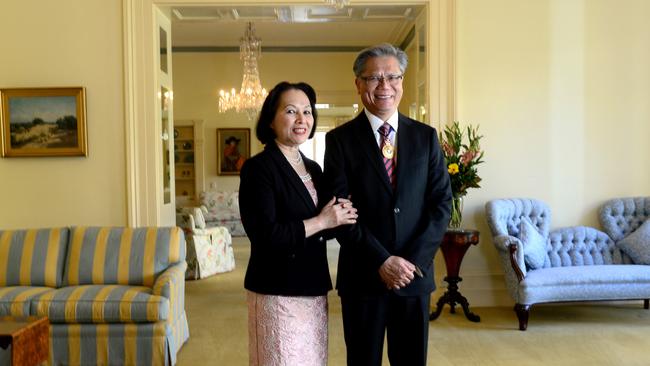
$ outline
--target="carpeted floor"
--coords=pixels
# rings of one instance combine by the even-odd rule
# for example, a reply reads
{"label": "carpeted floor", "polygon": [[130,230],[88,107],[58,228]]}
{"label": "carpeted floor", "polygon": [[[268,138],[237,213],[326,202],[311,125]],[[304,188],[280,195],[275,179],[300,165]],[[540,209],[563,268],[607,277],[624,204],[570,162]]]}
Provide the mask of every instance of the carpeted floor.
{"label": "carpeted floor", "polygon": [[[428,365],[444,366],[449,365],[488,365],[492,366],[513,365],[519,366],[536,365],[650,365],[650,311],[644,309],[641,300],[637,303],[613,304],[582,304],[537,306],[532,309],[528,331],[517,331],[518,324],[512,308],[472,308],[473,312],[481,316],[481,323],[468,322],[462,313],[450,314],[447,306],[437,321],[430,322]],[[247,311],[243,279],[249,253],[248,241],[244,238],[235,238],[234,244],[237,268],[232,272],[186,283],[186,308],[190,329],[190,338],[178,354],[178,365],[248,365],[247,324]],[[345,365],[345,347],[343,339],[340,304],[335,292],[329,294],[329,366]],[[330,260],[335,263],[336,251],[331,249]],[[390,364],[384,356],[384,365]]]}

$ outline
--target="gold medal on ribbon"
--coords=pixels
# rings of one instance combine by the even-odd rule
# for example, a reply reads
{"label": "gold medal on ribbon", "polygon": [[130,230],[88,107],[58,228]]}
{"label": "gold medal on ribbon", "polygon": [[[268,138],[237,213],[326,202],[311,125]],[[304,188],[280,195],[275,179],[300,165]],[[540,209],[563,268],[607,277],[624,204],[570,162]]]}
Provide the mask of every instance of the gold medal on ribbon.
{"label": "gold medal on ribbon", "polygon": [[382,149],[382,155],[387,159],[392,159],[394,156],[395,151],[393,146],[387,141],[386,140],[385,144]]}

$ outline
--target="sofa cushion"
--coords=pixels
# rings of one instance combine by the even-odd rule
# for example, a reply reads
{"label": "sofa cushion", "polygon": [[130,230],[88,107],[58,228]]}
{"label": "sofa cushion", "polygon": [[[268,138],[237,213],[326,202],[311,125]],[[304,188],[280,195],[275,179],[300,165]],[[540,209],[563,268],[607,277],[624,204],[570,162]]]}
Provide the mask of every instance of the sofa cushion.
{"label": "sofa cushion", "polygon": [[0,286],[40,286],[57,287],[61,285],[63,274],[63,268],[69,233],[69,228],[52,228],[48,229],[10,230],[0,231]]}
{"label": "sofa cushion", "polygon": [[172,228],[156,227],[133,228],[89,227],[74,227],[70,234],[71,239],[67,256],[64,280],[65,285],[69,286],[91,284],[111,284],[145,286],[152,286],[156,277],[168,267],[185,259],[185,243],[183,231],[176,227]]}
{"label": "sofa cushion", "polygon": [[522,304],[530,304],[543,302],[617,300],[650,298],[650,266],[622,264],[609,264],[605,265],[570,266],[566,267],[550,267],[529,271],[518,289],[517,301]]}
{"label": "sofa cushion", "polygon": [[169,301],[166,297],[151,295],[152,289],[147,287],[135,286],[107,285],[82,285],[61,288],[38,298],[32,301],[32,314],[39,316],[47,316],[54,323],[108,323],[131,322],[153,322],[166,320],[169,314]]}
{"label": "sofa cushion", "polygon": [[546,240],[537,230],[530,221],[528,217],[522,217],[520,229],[519,238],[522,242],[524,250],[524,259],[526,264],[532,269],[543,268],[547,256],[546,247]]}
{"label": "sofa cushion", "polygon": [[38,298],[43,295],[49,293],[55,293],[54,289],[46,287],[16,286],[0,287],[0,316],[26,316],[31,315],[30,309],[32,300]]}
{"label": "sofa cushion", "polygon": [[622,250],[633,260],[635,264],[641,264],[650,265],[650,220],[646,220],[640,227],[624,238],[615,244]]}

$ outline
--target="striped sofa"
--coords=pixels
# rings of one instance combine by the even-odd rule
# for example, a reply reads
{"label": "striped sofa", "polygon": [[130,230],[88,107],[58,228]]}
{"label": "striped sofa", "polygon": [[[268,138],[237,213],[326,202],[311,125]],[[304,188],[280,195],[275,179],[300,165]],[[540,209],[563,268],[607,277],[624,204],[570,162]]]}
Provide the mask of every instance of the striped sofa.
{"label": "striped sofa", "polygon": [[178,228],[157,228],[73,227],[63,228],[0,231],[0,315],[24,316],[28,315],[47,316],[51,323],[50,357],[52,365],[172,365],[176,364],[176,354],[190,335],[184,308],[185,240],[183,232]]}

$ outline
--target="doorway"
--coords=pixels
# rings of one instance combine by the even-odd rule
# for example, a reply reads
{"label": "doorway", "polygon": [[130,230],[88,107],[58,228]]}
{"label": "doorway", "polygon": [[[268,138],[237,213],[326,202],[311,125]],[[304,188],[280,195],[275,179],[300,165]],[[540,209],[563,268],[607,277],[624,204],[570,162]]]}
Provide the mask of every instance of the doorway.
{"label": "doorway", "polygon": [[[151,121],[155,105],[151,86],[155,78],[152,57],[146,50],[152,49],[153,35],[145,31],[152,24],[151,9],[159,9],[172,20],[174,10],[183,8],[188,2],[180,1],[170,4],[165,1],[148,0],[144,1],[125,0],[125,63],[127,107],[127,152],[129,224],[133,226],[170,224],[162,221],[160,213],[162,184],[159,180],[158,168],[152,162],[151,156],[159,155],[161,150],[156,148],[155,122]],[[413,115],[425,110],[426,122],[436,125],[447,123],[452,114],[451,81],[453,72],[451,58],[453,4],[452,0],[419,1],[421,19],[418,25],[414,20],[412,26],[398,42],[391,42],[405,47],[411,58],[425,58],[419,67],[409,67],[413,80],[421,80],[409,89],[414,91],[407,98],[408,102],[405,114]],[[253,1],[241,1],[248,11],[261,10],[278,7]],[[274,46],[276,53],[290,53],[292,47],[303,47],[302,52],[313,50],[304,45]],[[218,8],[226,1],[214,1],[204,4],[206,8]],[[236,31],[232,38],[235,43],[241,34]],[[238,29],[233,22],[228,28]],[[347,79],[352,86],[350,71]],[[388,3],[381,6],[400,6]],[[206,147],[211,142],[206,137]],[[177,115],[181,118],[194,117]],[[234,47],[225,45],[213,47]],[[425,107],[420,108],[418,100]],[[327,95],[329,91],[325,90],[322,94]],[[270,85],[274,82],[269,76]],[[344,48],[335,51],[344,52]],[[358,50],[349,50],[354,54]],[[260,71],[264,80],[264,71]],[[206,180],[211,178],[206,173]],[[196,12],[199,7],[193,7]]]}

